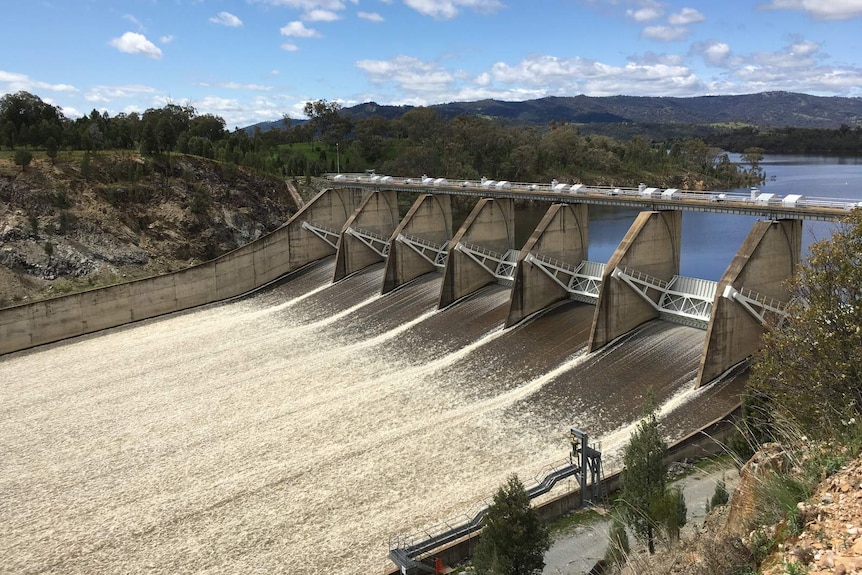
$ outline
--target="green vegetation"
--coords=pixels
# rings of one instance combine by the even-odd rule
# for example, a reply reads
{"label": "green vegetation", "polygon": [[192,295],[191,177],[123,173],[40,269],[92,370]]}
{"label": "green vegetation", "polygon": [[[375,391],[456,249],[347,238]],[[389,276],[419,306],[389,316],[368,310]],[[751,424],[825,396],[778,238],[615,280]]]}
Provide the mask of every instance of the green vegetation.
{"label": "green vegetation", "polygon": [[725,150],[743,153],[749,148],[756,147],[773,154],[822,154],[855,155],[862,154],[862,126],[851,127],[846,124],[837,129],[788,127],[771,129],[760,129],[756,127],[748,126],[706,136],[705,140],[710,144]]}
{"label": "green vegetation", "polygon": [[608,546],[605,553],[604,560],[607,565],[621,567],[625,564],[629,553],[631,549],[627,531],[626,530],[624,519],[619,512],[612,513],[612,520],[609,532],[609,539]]}
{"label": "green vegetation", "polygon": [[681,490],[668,488],[666,484],[667,470],[664,460],[667,447],[661,436],[656,412],[651,412],[641,420],[626,447],[623,458],[624,467],[621,477],[621,488],[620,499],[625,520],[636,536],[645,541],[651,554],[655,554],[655,537],[658,530],[664,531],[670,541],[675,541],[678,537],[680,528],[686,524],[686,506]]}
{"label": "green vegetation", "polygon": [[[742,187],[758,183],[763,175],[742,169],[718,149],[699,139],[670,136],[658,141],[639,134],[623,140],[582,132],[577,124],[552,122],[546,127],[504,124],[500,120],[464,115],[445,120],[434,108],[413,108],[392,120],[377,114],[354,120],[336,103],[319,100],[306,103],[307,122],[293,124],[288,118],[273,130],[226,130],[223,118],[197,112],[192,106],[172,103],[140,113],[110,115],[94,111],[73,121],[64,117],[60,109],[25,91],[0,97],[0,148],[44,151],[53,162],[63,151],[78,150],[93,154],[103,150],[129,150],[153,157],[180,153],[199,156],[284,177],[307,178],[334,171],[357,172],[373,168],[382,173],[401,175],[437,174],[453,178],[478,179],[483,176],[501,180],[549,182],[553,180],[601,185],[635,186],[642,181],[654,186],[702,189]],[[82,176],[87,178],[86,160],[82,160]]]}
{"label": "green vegetation", "polygon": [[768,329],[752,367],[749,391],[745,399],[749,425],[750,440],[756,444],[768,439],[791,435],[842,443],[847,441],[857,420],[862,420],[862,323],[862,210],[854,210],[845,223],[831,238],[811,245],[809,258],[797,275],[793,288],[795,296],[787,318]]}
{"label": "green vegetation", "polygon": [[529,575],[541,572],[544,566],[544,554],[550,546],[550,538],[547,528],[530,505],[529,497],[518,477],[513,474],[494,496],[494,502],[489,508],[483,522],[483,530],[473,561],[477,575]]}

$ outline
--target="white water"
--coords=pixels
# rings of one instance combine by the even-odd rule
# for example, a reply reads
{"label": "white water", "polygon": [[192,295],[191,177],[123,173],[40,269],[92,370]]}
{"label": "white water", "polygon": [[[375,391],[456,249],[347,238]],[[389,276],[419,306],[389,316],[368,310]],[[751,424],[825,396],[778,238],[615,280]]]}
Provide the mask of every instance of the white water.
{"label": "white water", "polygon": [[[433,342],[412,340],[408,330],[439,313],[423,311],[395,328],[348,343],[340,342],[338,326],[379,299],[376,295],[322,319],[313,312],[313,300],[328,293],[321,287],[274,305],[255,298],[150,322],[0,360],[0,558],[0,573],[62,572],[67,573],[365,573],[386,568],[389,535],[415,532],[473,509],[513,472],[525,479],[567,454],[566,429],[544,431],[530,425],[536,414],[514,414],[510,408],[585,361],[577,354],[538,377],[489,397],[472,394],[469,368],[443,391],[434,379],[444,367],[471,359],[471,354],[507,334],[497,327],[455,351],[434,353]],[[409,355],[412,345],[422,345],[429,361],[416,364]],[[403,337],[403,355],[384,352]]]}

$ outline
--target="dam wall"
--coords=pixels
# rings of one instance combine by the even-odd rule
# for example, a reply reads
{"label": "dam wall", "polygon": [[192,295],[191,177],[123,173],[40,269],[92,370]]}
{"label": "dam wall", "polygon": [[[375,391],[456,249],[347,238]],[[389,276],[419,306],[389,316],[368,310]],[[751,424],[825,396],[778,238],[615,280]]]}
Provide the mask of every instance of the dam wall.
{"label": "dam wall", "polygon": [[265,285],[313,261],[334,254],[335,249],[301,225],[307,221],[339,229],[355,210],[363,192],[357,189],[331,189],[323,191],[280,228],[250,243],[208,262],[172,273],[17,306],[0,310],[0,355],[110,328],[235,297]]}
{"label": "dam wall", "polygon": [[509,310],[505,326],[511,326],[556,302],[569,298],[568,292],[541,269],[526,259],[528,254],[539,254],[575,266],[588,259],[588,207],[584,204],[553,204],[519,253]]}
{"label": "dam wall", "polygon": [[641,212],[612,255],[605,267],[588,348],[589,353],[596,350],[644,323],[658,317],[658,312],[635,291],[624,282],[611,276],[617,268],[627,268],[667,282],[680,270],[681,229],[682,212],[664,211]]}
{"label": "dam wall", "polygon": [[707,330],[707,337],[697,379],[699,385],[705,384],[719,376],[728,369],[748,358],[757,348],[764,329],[763,324],[735,300],[725,296],[728,289],[738,292],[744,289],[777,301],[786,302],[790,299],[788,281],[795,276],[800,264],[802,224],[799,220],[757,221],[720,280]]}
{"label": "dam wall", "polygon": [[425,242],[430,246],[445,246],[453,238],[451,196],[424,194],[417,198],[405,216],[393,232],[386,264],[382,294],[388,293],[420,276],[438,270],[433,261],[435,254],[431,250],[424,256],[397,239],[402,234]]}
{"label": "dam wall", "polygon": [[349,216],[343,226],[337,246],[336,262],[333,281],[338,281],[373,264],[383,261],[385,257],[382,253],[399,221],[399,215],[397,195],[395,191],[374,191],[364,198],[354,213]]}
{"label": "dam wall", "polygon": [[458,249],[459,244],[474,245],[499,255],[505,254],[508,250],[513,248],[515,230],[514,199],[496,199],[482,198],[478,202],[450,243],[438,307],[442,309],[463,298],[496,281],[492,273],[469,256]]}

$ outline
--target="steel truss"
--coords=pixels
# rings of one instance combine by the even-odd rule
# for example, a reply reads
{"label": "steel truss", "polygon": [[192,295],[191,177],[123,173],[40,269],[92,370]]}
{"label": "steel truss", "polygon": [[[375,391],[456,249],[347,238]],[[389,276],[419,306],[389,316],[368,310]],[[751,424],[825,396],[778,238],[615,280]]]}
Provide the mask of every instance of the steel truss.
{"label": "steel truss", "polygon": [[334,229],[318,224],[313,223],[306,221],[302,221],[302,228],[311,232],[335,249],[337,249],[337,243],[340,238],[340,232]]}
{"label": "steel truss", "polygon": [[731,285],[726,285],[722,297],[738,302],[747,311],[762,325],[766,325],[766,314],[769,312],[776,314],[779,318],[783,318],[787,316],[787,308],[788,304],[779,300],[762,295],[745,288],[741,288],[737,290]]}
{"label": "steel truss", "polygon": [[571,295],[575,299],[589,303],[595,303],[599,295],[604,267],[603,263],[583,261],[577,266],[536,253],[529,253],[524,259],[541,270]]}
{"label": "steel truss", "polygon": [[521,250],[508,250],[505,254],[501,254],[492,250],[473,244],[469,244],[458,242],[454,248],[463,253],[488,271],[494,278],[503,283],[510,283],[514,281],[514,277],[518,256]]}
{"label": "steel truss", "polygon": [[[626,267],[614,269],[611,276],[624,282],[634,290],[665,319],[706,330],[711,315],[713,302],[718,283],[676,275],[669,282]],[[695,287],[699,288],[697,290],[689,289]]]}
{"label": "steel truss", "polygon": [[346,228],[345,232],[360,241],[377,254],[384,258],[388,256],[390,245],[390,238],[368,230],[351,227]]}
{"label": "steel truss", "polygon": [[442,244],[438,244],[415,236],[410,236],[403,234],[399,234],[395,240],[402,243],[413,249],[419,255],[437,268],[442,270],[445,267],[448,255],[447,248],[449,242],[447,241]]}

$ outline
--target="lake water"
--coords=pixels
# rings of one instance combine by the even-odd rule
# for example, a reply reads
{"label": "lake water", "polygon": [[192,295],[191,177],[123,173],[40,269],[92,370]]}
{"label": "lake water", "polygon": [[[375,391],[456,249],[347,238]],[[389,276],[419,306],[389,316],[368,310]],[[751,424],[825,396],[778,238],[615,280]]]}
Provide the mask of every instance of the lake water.
{"label": "lake water", "polygon": [[[862,200],[862,158],[847,158],[793,155],[789,156],[766,156],[761,164],[768,180],[760,186],[761,191],[780,195],[797,194],[813,197]],[[682,230],[681,275],[718,281],[754,224],[760,218],[756,216],[682,212]],[[607,262],[638,214],[640,210],[598,206],[589,206],[589,260]],[[805,221],[803,225],[803,257],[807,254],[809,245],[817,240],[829,237],[837,224]],[[532,229],[545,213],[546,205],[541,204],[523,209],[518,216],[521,230]],[[518,239],[520,247],[529,235],[527,232]],[[749,193],[746,189],[728,190],[735,193]],[[732,161],[739,161],[737,157],[731,157]]]}

